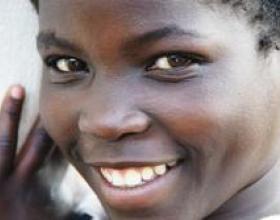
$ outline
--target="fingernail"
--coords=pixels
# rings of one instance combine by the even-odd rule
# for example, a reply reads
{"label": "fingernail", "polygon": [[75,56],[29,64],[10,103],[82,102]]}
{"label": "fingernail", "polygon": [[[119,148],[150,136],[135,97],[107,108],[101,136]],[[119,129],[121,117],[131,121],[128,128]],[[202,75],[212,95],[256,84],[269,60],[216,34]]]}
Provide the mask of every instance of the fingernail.
{"label": "fingernail", "polygon": [[23,89],[19,86],[13,86],[11,89],[10,94],[13,99],[20,100],[23,98],[24,94],[24,93]]}

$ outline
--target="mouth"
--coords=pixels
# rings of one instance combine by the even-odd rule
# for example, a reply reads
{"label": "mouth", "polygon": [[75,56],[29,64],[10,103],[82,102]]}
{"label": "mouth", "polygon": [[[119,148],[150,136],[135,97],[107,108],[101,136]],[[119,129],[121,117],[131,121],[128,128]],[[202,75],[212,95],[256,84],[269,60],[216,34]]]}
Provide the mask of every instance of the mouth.
{"label": "mouth", "polygon": [[125,166],[119,167],[101,166],[97,168],[101,178],[100,191],[105,202],[112,207],[121,210],[138,210],[144,208],[151,208],[169,199],[177,185],[182,173],[181,171],[185,160],[178,159],[154,165],[145,164],[138,166],[131,164],[125,168]]}
{"label": "mouth", "polygon": [[101,175],[107,183],[113,187],[123,189],[134,189],[132,188],[143,186],[156,180],[159,178],[163,177],[173,168],[174,168],[179,165],[180,161],[178,160],[173,160],[173,161],[165,163],[160,164],[155,166],[131,167],[123,168],[119,169],[113,168],[101,167],[99,171]]}

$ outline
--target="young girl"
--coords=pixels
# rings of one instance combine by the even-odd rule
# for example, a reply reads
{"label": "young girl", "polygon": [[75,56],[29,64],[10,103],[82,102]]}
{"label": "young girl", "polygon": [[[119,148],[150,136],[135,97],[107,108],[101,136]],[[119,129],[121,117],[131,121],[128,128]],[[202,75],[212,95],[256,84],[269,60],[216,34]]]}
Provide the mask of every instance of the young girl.
{"label": "young girl", "polygon": [[[17,87],[9,91],[13,98],[7,97],[0,118],[0,139],[4,150],[0,160],[0,175],[3,185],[11,191],[3,195],[6,207],[12,207],[14,201],[11,195],[24,185],[30,185],[30,180],[46,154],[47,144],[46,132],[53,139],[68,160],[76,167],[99,197],[110,219],[117,220],[155,219],[198,220],[204,219],[213,220],[255,220],[280,214],[279,136],[280,122],[280,80],[279,75],[280,63],[279,40],[279,1],[267,1],[171,0],[167,1],[151,0],[79,0],[39,1],[40,32],[38,38],[38,49],[44,63],[40,100],[41,125],[46,131],[35,132],[25,146],[27,152],[17,159],[16,167],[11,166],[14,155],[14,143],[18,117],[23,97],[23,90]],[[49,218],[56,211],[44,208],[44,204],[36,202],[36,196],[32,196],[31,203],[19,203],[16,207],[35,219]],[[10,217],[12,212],[6,209],[2,214]],[[29,188],[23,188],[22,201]]]}

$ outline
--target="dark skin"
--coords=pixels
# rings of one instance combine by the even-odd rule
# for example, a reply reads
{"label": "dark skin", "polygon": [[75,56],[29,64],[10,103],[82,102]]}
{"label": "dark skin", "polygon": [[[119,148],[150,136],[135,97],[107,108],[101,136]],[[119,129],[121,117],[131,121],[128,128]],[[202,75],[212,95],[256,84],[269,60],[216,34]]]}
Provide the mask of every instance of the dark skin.
{"label": "dark skin", "polygon": [[[192,0],[182,1],[92,0],[51,0],[40,2],[40,35],[38,39],[39,52],[46,63],[43,71],[40,110],[43,123],[50,136],[54,139],[67,159],[73,163],[99,197],[112,220],[134,220],[145,219],[149,220],[172,219],[182,220],[215,219],[213,213],[221,208],[226,202],[232,213],[237,212],[245,204],[250,202],[255,191],[241,201],[236,202],[234,198],[245,188],[254,183],[266,174],[277,163],[279,156],[278,142],[280,94],[279,61],[279,53],[273,47],[266,56],[257,51],[258,45],[257,31],[247,24],[246,18],[235,14],[230,10],[216,6],[211,8]],[[104,187],[104,182],[99,172],[100,167],[127,167],[155,165],[179,158],[182,162],[174,172],[146,196],[112,197]]]}
{"label": "dark skin", "polygon": [[[51,210],[51,205],[49,202],[47,192],[38,181],[36,174],[43,165],[47,155],[49,155],[54,145],[52,140],[42,126],[42,124],[39,118],[36,121],[25,142],[20,151],[16,155],[16,149],[19,123],[24,97],[24,91],[22,87],[18,86],[13,86],[7,94],[2,104],[0,115],[0,171],[0,185],[1,189],[0,208],[0,218],[7,220],[13,219],[14,220],[21,219],[19,220],[56,219],[55,212]],[[12,97],[11,94],[12,89],[16,88],[15,95],[16,93],[16,98]]]}
{"label": "dark skin", "polygon": [[[45,60],[55,55],[59,55],[55,62],[44,66],[41,95],[41,113],[46,128],[65,155],[77,168],[98,195],[112,220],[161,219],[203,219],[240,191],[260,178],[275,164],[279,157],[277,146],[279,125],[279,77],[277,73],[279,66],[279,53],[274,49],[265,57],[257,52],[258,42],[256,30],[249,26],[245,17],[239,18],[228,8],[213,4],[212,9],[195,1],[167,1],[107,0],[103,1],[87,0],[80,1],[68,0],[41,1],[40,10],[40,25],[39,50],[41,55]],[[104,187],[104,183],[98,170],[103,167],[120,167],[149,166],[173,159],[182,159],[183,162],[172,178],[145,197],[132,196],[128,199],[120,196],[113,197]],[[77,59],[76,68],[60,65],[59,61],[65,59],[65,55]],[[170,56],[176,57],[175,62]]]}

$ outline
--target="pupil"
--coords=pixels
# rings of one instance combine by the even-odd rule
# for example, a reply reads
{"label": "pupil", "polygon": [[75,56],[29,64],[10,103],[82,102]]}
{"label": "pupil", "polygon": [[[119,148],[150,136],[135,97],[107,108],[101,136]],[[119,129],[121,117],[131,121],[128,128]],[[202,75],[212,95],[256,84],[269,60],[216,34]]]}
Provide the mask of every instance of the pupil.
{"label": "pupil", "polygon": [[181,66],[185,64],[186,63],[186,59],[183,57],[176,55],[172,55],[168,58],[170,59],[168,60],[172,67]]}
{"label": "pupil", "polygon": [[70,59],[68,62],[69,68],[71,71],[76,71],[81,69],[81,66],[78,61],[74,59]]}

